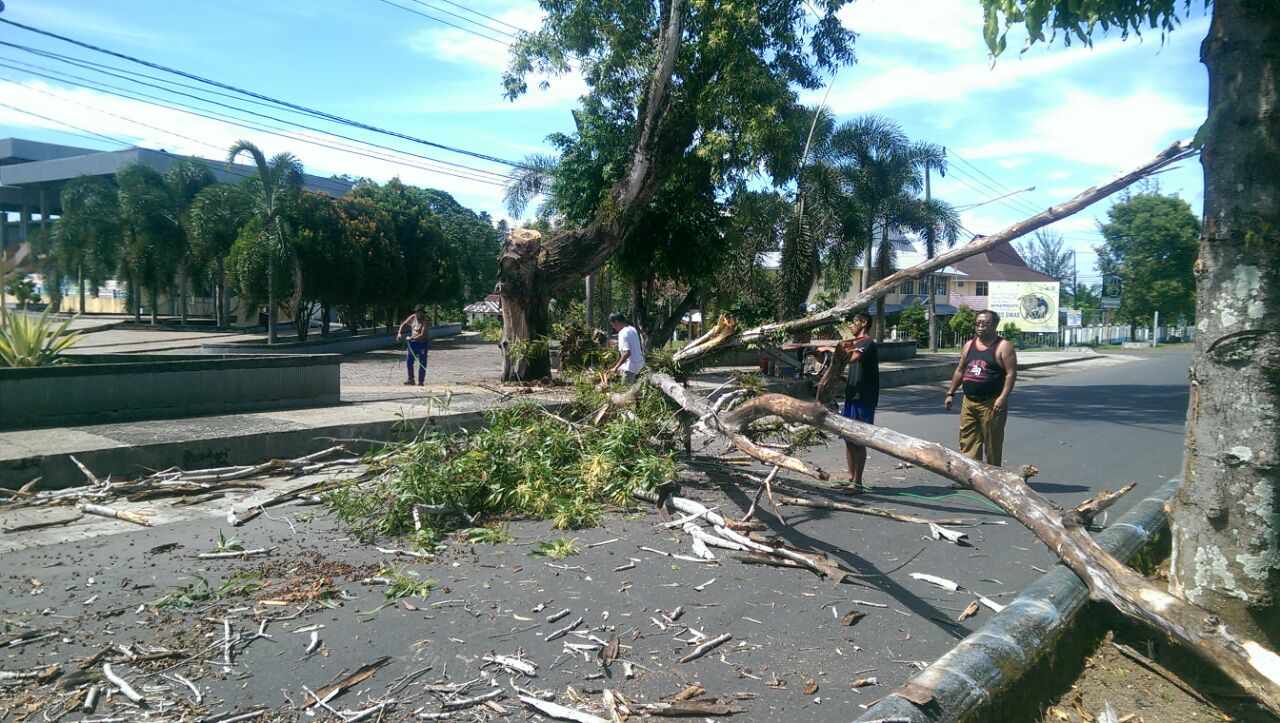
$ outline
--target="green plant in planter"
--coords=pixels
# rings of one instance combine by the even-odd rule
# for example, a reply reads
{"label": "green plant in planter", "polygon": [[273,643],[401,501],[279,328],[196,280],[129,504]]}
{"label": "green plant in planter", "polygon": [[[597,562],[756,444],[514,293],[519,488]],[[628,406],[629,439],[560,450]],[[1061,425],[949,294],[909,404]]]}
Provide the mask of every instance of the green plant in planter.
{"label": "green plant in planter", "polygon": [[74,317],[58,324],[57,319],[52,317],[49,309],[45,309],[37,318],[24,313],[9,313],[0,325],[0,367],[32,367],[56,365],[65,362],[61,355],[84,337],[80,332],[70,330],[69,326]]}

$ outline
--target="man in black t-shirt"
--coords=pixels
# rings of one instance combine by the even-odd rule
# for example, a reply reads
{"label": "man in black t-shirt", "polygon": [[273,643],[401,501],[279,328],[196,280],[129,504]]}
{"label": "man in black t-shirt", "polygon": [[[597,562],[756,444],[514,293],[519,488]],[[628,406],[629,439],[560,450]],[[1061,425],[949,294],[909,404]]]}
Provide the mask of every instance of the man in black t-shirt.
{"label": "man in black t-shirt", "polygon": [[[873,424],[879,393],[878,347],[875,341],[866,335],[871,320],[867,314],[860,312],[853,317],[850,323],[852,337],[838,342],[813,342],[789,345],[784,348],[816,347],[818,352],[834,352],[837,345],[844,348],[848,361],[844,400],[841,410],[842,416],[868,424]],[[846,454],[852,491],[863,490],[863,474],[866,464],[867,452],[865,447],[846,440]]]}

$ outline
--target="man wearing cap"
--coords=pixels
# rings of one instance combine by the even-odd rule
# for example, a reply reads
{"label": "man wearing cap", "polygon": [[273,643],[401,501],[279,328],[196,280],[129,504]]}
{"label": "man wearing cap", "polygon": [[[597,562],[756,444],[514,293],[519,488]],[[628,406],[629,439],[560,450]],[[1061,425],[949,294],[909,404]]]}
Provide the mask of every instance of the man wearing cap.
{"label": "man wearing cap", "polygon": [[406,361],[408,377],[403,385],[415,385],[414,372],[415,358],[418,362],[417,385],[422,387],[425,383],[428,349],[428,328],[426,321],[424,307],[421,303],[413,307],[413,313],[401,323],[397,331],[396,341],[400,342],[404,337],[406,326],[410,330],[407,339],[407,354]]}

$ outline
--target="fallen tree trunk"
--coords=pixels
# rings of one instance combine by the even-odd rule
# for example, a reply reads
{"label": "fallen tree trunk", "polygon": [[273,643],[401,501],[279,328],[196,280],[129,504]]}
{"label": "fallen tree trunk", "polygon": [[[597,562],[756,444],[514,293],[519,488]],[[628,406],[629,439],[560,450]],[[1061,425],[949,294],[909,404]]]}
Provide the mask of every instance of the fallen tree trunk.
{"label": "fallen tree trunk", "polygon": [[674,355],[674,361],[683,364],[730,347],[763,342],[780,334],[788,334],[846,320],[854,312],[868,308],[875,301],[903,282],[931,273],[946,266],[1012,241],[1047,225],[1070,216],[1126,187],[1198,152],[1192,140],[1184,140],[1171,145],[1146,163],[1101,185],[1087,189],[1070,200],[1010,226],[991,236],[980,237],[910,268],[892,274],[870,286],[856,296],[829,309],[809,316],[765,325],[739,332],[734,328],[721,328],[723,320],[703,337],[686,346]]}
{"label": "fallen tree trunk", "polygon": [[719,422],[717,428],[740,429],[758,418],[773,416],[827,430],[853,443],[872,448],[948,478],[985,496],[1036,534],[1087,585],[1092,600],[1110,603],[1124,614],[1165,632],[1200,655],[1274,712],[1280,715],[1280,657],[1257,641],[1242,636],[1213,615],[1166,592],[1105,552],[1078,521],[1030,488],[1019,474],[973,460],[941,445],[828,413],[823,406],[771,393],[745,403]]}

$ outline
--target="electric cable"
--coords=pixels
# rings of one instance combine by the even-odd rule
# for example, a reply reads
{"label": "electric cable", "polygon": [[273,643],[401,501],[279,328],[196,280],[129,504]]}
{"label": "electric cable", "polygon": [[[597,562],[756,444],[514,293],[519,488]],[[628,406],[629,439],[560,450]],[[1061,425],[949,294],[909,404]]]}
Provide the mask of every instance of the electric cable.
{"label": "electric cable", "polygon": [[262,100],[272,102],[286,108],[341,124],[476,158],[518,168],[523,165],[512,161],[444,144],[372,125],[246,89],[126,54],[1,17],[0,22],[11,26],[134,63]]}

